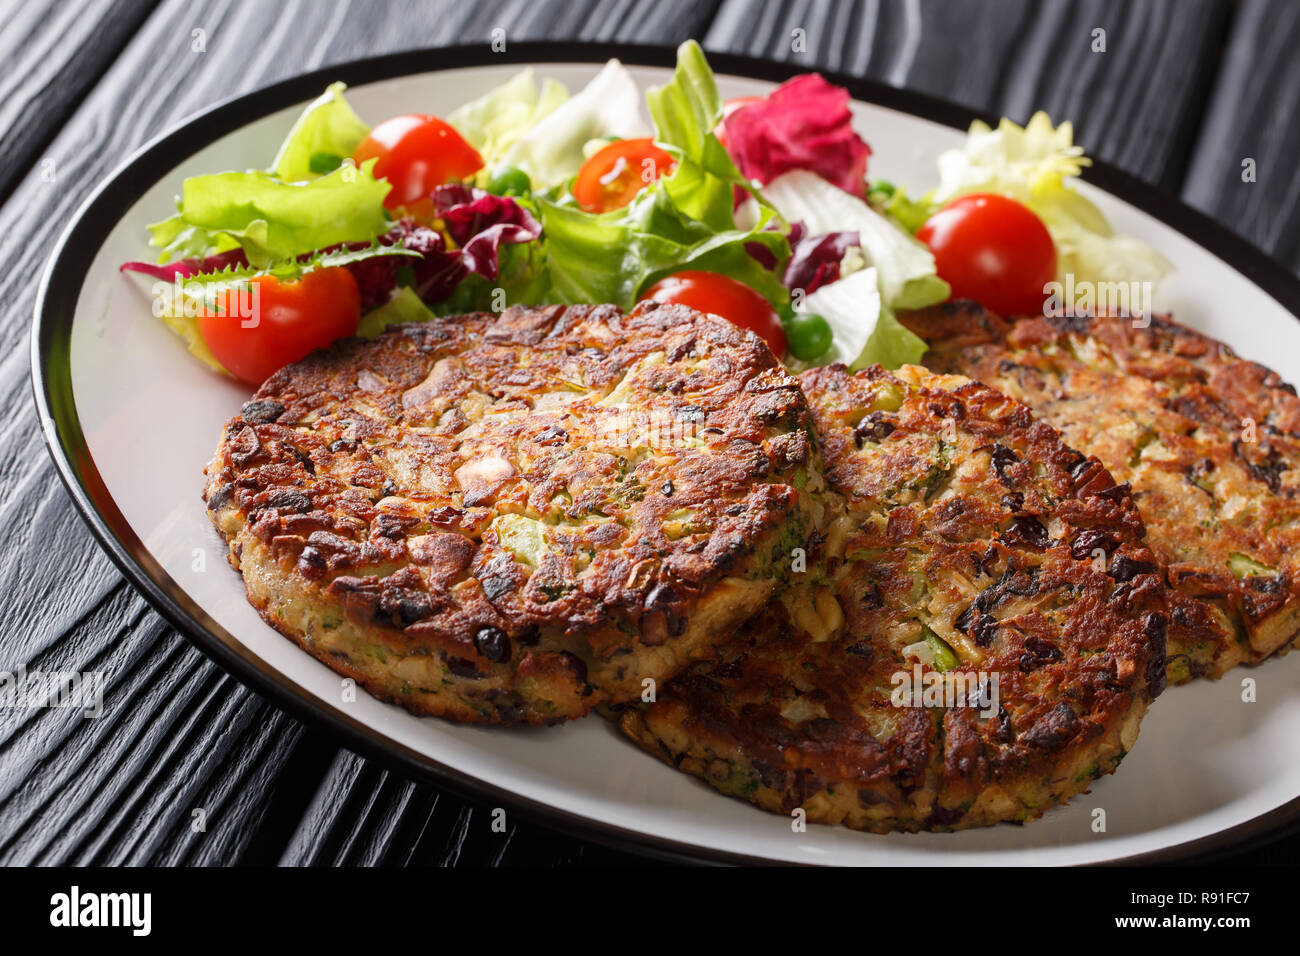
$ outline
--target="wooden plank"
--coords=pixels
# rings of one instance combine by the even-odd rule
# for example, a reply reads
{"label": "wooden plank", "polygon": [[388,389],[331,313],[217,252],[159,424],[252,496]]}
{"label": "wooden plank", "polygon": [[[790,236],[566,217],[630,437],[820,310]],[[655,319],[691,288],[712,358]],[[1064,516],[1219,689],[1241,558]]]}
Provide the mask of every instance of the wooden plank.
{"label": "wooden plank", "polygon": [[[29,396],[26,336],[38,278],[47,252],[85,194],[130,151],[170,125],[213,102],[293,74],[370,54],[487,37],[496,25],[516,39],[575,36],[595,40],[678,42],[707,23],[712,4],[630,0],[594,5],[557,2],[393,4],[378,8],[335,0],[284,3],[168,0],[141,23],[114,61],[112,43],[85,62],[85,87],[70,83],[55,104],[85,100],[66,116],[50,113],[63,127],[39,148],[56,173],[46,178],[28,162],[16,165],[13,198],[0,209],[0,251],[7,265],[0,287],[11,307],[0,324],[0,395],[11,412],[0,425],[0,627],[6,635],[0,668],[102,672],[108,684],[107,713],[98,721],[58,709],[0,711],[0,863],[193,863],[272,862],[301,842],[294,836],[335,759],[353,760],[224,675],[168,628],[123,581],[99,551],[59,487],[41,442]],[[479,849],[452,830],[473,816],[464,805],[366,766],[357,778],[358,797],[321,838],[345,859],[373,860],[400,854],[400,842],[383,813],[365,812],[378,804],[402,810],[402,835],[424,806],[437,809],[437,820],[414,833],[431,855],[459,845],[459,862],[489,862],[500,856],[499,840]],[[0,116],[13,127],[44,106],[42,82],[14,83]],[[79,37],[123,29],[120,21],[84,0]],[[324,852],[307,847],[294,851],[306,859]],[[203,30],[202,52],[195,49],[194,30]],[[91,62],[106,67],[97,84]]]}
{"label": "wooden plank", "polygon": [[[703,42],[710,49],[774,58],[816,69],[833,70],[913,89],[1022,122],[1037,109],[1046,109],[1054,120],[1073,120],[1078,140],[1094,154],[1167,189],[1176,189],[1213,73],[1205,65],[1213,62],[1231,8],[1227,0],[1148,0],[1139,4],[1115,0],[989,0],[961,2],[898,0],[835,2],[828,0],[725,0]],[[1093,52],[1094,30],[1105,30],[1105,52]],[[794,46],[800,29],[804,53]]]}
{"label": "wooden plank", "polygon": [[[55,160],[55,182],[44,182],[29,157],[15,172],[13,199],[0,209],[0,251],[8,266],[0,285],[12,307],[0,322],[0,397],[12,411],[0,425],[0,628],[6,635],[0,670],[27,664],[52,669],[103,670],[109,682],[109,712],[99,721],[66,710],[0,711],[0,862],[258,863],[599,864],[628,858],[510,818],[506,834],[492,832],[490,807],[476,807],[395,775],[337,747],[239,686],[179,639],[122,581],[95,547],[55,481],[36,430],[28,395],[25,336],[37,275],[54,237],[85,193],[135,145],[212,102],[306,70],[374,53],[483,39],[498,25],[512,38],[553,37],[674,43],[701,34],[710,47],[790,59],[885,80],[1023,119],[1038,105],[1077,122],[1081,141],[1101,155],[1163,185],[1178,184],[1229,7],[1223,0],[1137,4],[1092,0],[1068,6],[1025,0],[948,4],[899,0],[855,4],[726,0],[713,21],[714,4],[644,0],[389,4],[380,7],[327,0],[267,4],[232,0],[166,0],[103,68],[103,77],[63,101],[80,107],[47,126],[38,153]],[[15,87],[14,116],[32,116],[41,84]],[[794,55],[787,38],[795,27],[806,29],[810,53]],[[1090,53],[1091,29],[1107,29],[1107,54]],[[205,53],[191,49],[194,29],[205,30]],[[196,830],[193,810],[204,810],[204,827]]]}
{"label": "wooden plank", "polygon": [[[1294,122],[1300,107],[1300,61],[1294,53],[1300,41],[1300,6],[1283,0],[1243,0],[1235,14],[1210,101],[1196,140],[1182,193],[1183,199],[1230,227],[1292,269],[1300,273],[1300,169],[1294,160],[1300,147],[1300,131]],[[1233,865],[1275,865],[1294,861],[1300,849],[1300,834],[1216,861]],[[1243,163],[1253,159],[1253,181]]]}
{"label": "wooden plank", "polygon": [[507,812],[499,818],[505,829],[495,826],[497,807],[472,806],[438,793],[434,787],[411,783],[348,752],[341,750],[317,785],[316,794],[279,861],[280,865],[398,865],[449,866],[468,864],[551,866],[604,865],[631,861],[627,854],[585,843],[515,819]]}
{"label": "wooden plank", "polygon": [[1300,5],[1282,0],[1249,0],[1241,4],[1231,29],[1215,89],[1198,136],[1183,191],[1186,200],[1232,228],[1294,270],[1300,272],[1300,167],[1295,160],[1300,151],[1300,128],[1295,121],[1300,104],[1300,58],[1295,53],[1300,40]]}
{"label": "wooden plank", "polygon": [[40,158],[40,151],[152,10],[156,0],[68,0],[64,2],[8,2],[0,10],[0,58],[7,66],[0,80],[0,131],[5,143],[5,162],[0,165],[0,200],[8,196],[14,183]]}

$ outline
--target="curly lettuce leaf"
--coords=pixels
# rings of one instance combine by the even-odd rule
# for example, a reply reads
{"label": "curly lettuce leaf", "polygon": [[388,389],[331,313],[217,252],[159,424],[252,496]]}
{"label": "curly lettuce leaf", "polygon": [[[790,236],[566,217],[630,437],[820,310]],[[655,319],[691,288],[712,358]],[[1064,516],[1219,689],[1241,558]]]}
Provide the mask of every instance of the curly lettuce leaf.
{"label": "curly lettuce leaf", "polygon": [[995,129],[980,121],[972,123],[964,147],[947,151],[939,157],[940,185],[918,200],[910,200],[900,191],[895,191],[885,208],[910,226],[919,226],[929,214],[959,196],[979,192],[1001,193],[1024,203],[1042,219],[1057,246],[1059,282],[1072,273],[1075,282],[1150,282],[1154,287],[1173,269],[1168,260],[1151,246],[1135,238],[1116,235],[1098,207],[1069,185],[1091,161],[1073,141],[1072,123],[1064,122],[1054,127],[1046,112],[1038,111],[1023,128],[1004,117]]}
{"label": "curly lettuce leaf", "polygon": [[297,182],[313,179],[338,169],[346,158],[350,157],[369,133],[370,127],[358,117],[344,97],[345,83],[336,82],[306,108],[289,132],[271,167],[272,175],[285,182]]}
{"label": "curly lettuce leaf", "polygon": [[305,183],[287,183],[264,171],[232,172],[192,177],[184,182],[177,215],[151,226],[152,244],[162,249],[161,262],[174,258],[202,258],[241,247],[251,265],[262,267],[278,260],[289,260],[339,243],[368,242],[386,230],[389,224],[382,203],[391,185],[374,178],[372,159],[358,169],[350,165]]}
{"label": "curly lettuce leaf", "polygon": [[564,85],[550,78],[543,79],[539,85],[531,68],[526,68],[498,87],[453,111],[446,119],[479,153],[484,161],[484,169],[479,176],[485,180],[493,168],[504,161],[506,154],[520,137],[567,101],[570,95]]}
{"label": "curly lettuce leaf", "polygon": [[[1068,121],[1054,127],[1046,112],[1038,111],[1023,128],[1003,117],[996,130],[979,120],[972,122],[963,148],[945,151],[938,159],[940,183],[930,196],[932,202],[942,205],[959,196],[974,192],[999,192],[1028,205],[1060,188],[1067,179],[1079,176],[1083,168],[1091,164],[1082,147],[1074,144],[1072,124]],[[1105,221],[1098,214],[1097,226]]]}
{"label": "curly lettuce leaf", "polygon": [[606,137],[628,138],[647,135],[640,112],[641,98],[635,81],[618,60],[612,59],[583,89],[521,134],[501,155],[501,162],[520,168],[528,174],[535,188],[548,188],[562,184],[575,176],[585,160],[584,147],[590,140]]}
{"label": "curly lettuce leaf", "polygon": [[179,258],[188,261],[202,260],[238,250],[242,256],[243,251],[239,240],[229,234],[217,233],[190,224],[179,213],[164,220],[147,225],[151,234],[150,245],[160,249],[159,263],[164,264]]}
{"label": "curly lettuce leaf", "polygon": [[[790,253],[787,239],[777,232],[717,230],[680,212],[665,187],[659,186],[644,191],[627,209],[595,216],[574,207],[540,200],[549,278],[556,299],[565,303],[610,302],[629,309],[643,290],[659,278],[687,268],[721,273],[747,284],[778,305],[789,298],[778,277]],[[764,246],[777,266],[775,271],[767,269],[746,249],[749,244]]]}

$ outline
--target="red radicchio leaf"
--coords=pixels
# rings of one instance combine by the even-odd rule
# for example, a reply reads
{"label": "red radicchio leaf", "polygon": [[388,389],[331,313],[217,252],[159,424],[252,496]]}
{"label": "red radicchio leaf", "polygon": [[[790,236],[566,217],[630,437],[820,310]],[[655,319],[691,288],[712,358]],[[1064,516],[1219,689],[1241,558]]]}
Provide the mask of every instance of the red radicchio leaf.
{"label": "red radicchio leaf", "polygon": [[865,176],[870,147],[852,130],[848,91],[814,73],[797,76],[775,89],[766,99],[737,108],[724,119],[726,147],[743,176],[765,183],[792,169],[807,169],[859,198],[865,198]]}
{"label": "red radicchio leaf", "polygon": [[542,233],[538,221],[512,198],[497,196],[472,187],[454,184],[437,187],[431,195],[436,215],[444,222],[447,233],[458,248],[450,249],[441,233],[407,219],[397,222],[379,241],[385,244],[400,243],[406,248],[421,254],[421,259],[385,257],[360,261],[350,266],[361,290],[363,312],[388,300],[397,284],[400,270],[410,268],[415,292],[428,304],[446,300],[469,275],[478,274],[491,281],[499,275],[499,248],[501,244],[524,243],[535,239]]}
{"label": "red radicchio leaf", "polygon": [[[827,284],[840,279],[840,265],[847,248],[861,245],[859,233],[852,231],[830,233],[809,237],[804,223],[796,221],[791,223],[786,237],[792,252],[782,276],[782,284],[789,290],[800,289],[806,295]],[[767,270],[774,270],[777,263],[769,248],[761,243],[748,243],[744,246],[748,254]],[[777,228],[772,223],[767,229]]]}
{"label": "red radicchio leaf", "polygon": [[[358,261],[347,266],[358,285],[363,313],[388,301],[398,284],[401,270],[408,269],[416,290],[425,301],[434,302],[447,298],[468,272],[460,264],[460,257],[448,251],[443,236],[429,227],[420,225],[409,219],[402,219],[392,224],[388,232],[378,239],[381,245],[399,245],[418,254],[423,258],[405,257],[379,257]],[[353,243],[348,248],[364,248],[365,243]],[[429,296],[420,291],[422,286],[428,286]]]}
{"label": "red radicchio leaf", "polygon": [[498,250],[501,243],[514,244],[527,242],[537,238],[541,232],[541,226],[534,217],[511,197],[498,196],[479,189],[461,185],[445,185],[435,189],[432,195],[436,214],[445,224],[448,234],[459,247],[461,255],[468,270],[482,275],[489,280],[496,280],[499,271]]}
{"label": "red radicchio leaf", "polygon": [[241,248],[228,251],[202,259],[194,258],[181,259],[165,264],[160,264],[137,261],[126,262],[119,267],[120,272],[138,272],[163,281],[172,282],[178,277],[184,279],[194,275],[216,271],[233,266],[240,267],[247,265],[247,259]]}
{"label": "red radicchio leaf", "polygon": [[751,242],[744,245],[745,251],[765,269],[771,271],[775,269],[777,264],[777,260],[771,250],[766,245],[756,242]]}
{"label": "red radicchio leaf", "polygon": [[[744,248],[748,255],[755,260],[765,269],[769,271],[774,271],[777,264],[776,258],[769,247],[761,243],[755,242],[745,243]],[[797,242],[802,238],[805,228],[801,222],[797,221],[789,224],[789,230],[786,235],[787,240],[792,250]],[[780,227],[780,223],[774,220],[764,227],[763,232],[777,231]]]}
{"label": "red radicchio leaf", "polygon": [[823,285],[836,281],[840,278],[840,265],[846,251],[850,246],[860,246],[861,240],[858,232],[848,231],[829,233],[813,237],[803,237],[803,224],[794,224],[799,230],[799,236],[795,237],[793,227],[790,237],[792,253],[782,279],[783,285],[789,290],[802,289],[805,295],[810,294]]}

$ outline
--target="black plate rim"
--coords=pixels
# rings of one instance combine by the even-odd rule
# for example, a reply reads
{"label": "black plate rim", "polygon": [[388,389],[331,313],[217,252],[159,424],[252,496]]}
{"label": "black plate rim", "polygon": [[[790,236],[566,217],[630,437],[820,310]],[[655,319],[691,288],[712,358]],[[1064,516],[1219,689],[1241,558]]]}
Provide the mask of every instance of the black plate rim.
{"label": "black plate rim", "polygon": [[[779,861],[666,839],[562,810],[483,781],[401,745],[335,707],[318,700],[250,652],[199,608],[151,557],[113,501],[86,446],[72,396],[68,346],[72,321],[87,265],[110,230],[139,196],[139,187],[150,185],[205,145],[275,111],[313,98],[329,83],[340,79],[350,86],[451,69],[535,63],[600,63],[612,57],[637,66],[672,67],[676,49],[670,46],[559,41],[511,41],[506,51],[494,52],[485,44],[420,49],[354,60],[296,76],[223,101],[155,137],[127,158],[84,202],[61,237],[46,267],[37,295],[31,339],[32,383],[42,434],[60,478],[95,539],[126,578],[170,624],[216,664],[299,719],[340,737],[347,747],[399,771],[434,783],[476,803],[508,807],[531,819],[574,836],[673,861],[771,865]],[[1300,318],[1300,279],[1261,250],[1173,196],[1103,162],[1095,161],[1082,178],[1170,226],[1239,272]],[[1153,864],[1211,856],[1284,835],[1300,827],[1300,796],[1241,824],[1192,841],[1109,860],[1110,864]],[[963,130],[976,118],[995,124],[998,118],[954,103],[862,78],[821,71],[830,81],[848,88],[855,99]],[[709,61],[715,72],[777,83],[806,71],[795,64],[710,51]]]}

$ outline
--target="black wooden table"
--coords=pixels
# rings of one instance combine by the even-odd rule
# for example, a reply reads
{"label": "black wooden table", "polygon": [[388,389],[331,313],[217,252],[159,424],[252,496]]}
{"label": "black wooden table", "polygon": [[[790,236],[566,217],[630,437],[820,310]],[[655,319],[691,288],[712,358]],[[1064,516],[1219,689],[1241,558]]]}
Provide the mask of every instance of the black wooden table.
{"label": "black wooden table", "polygon": [[[4,161],[0,168],[1,393],[6,413],[0,421],[0,670],[106,671],[106,716],[85,721],[78,711],[0,709],[0,863],[569,865],[639,862],[637,858],[518,821],[504,834],[492,833],[488,810],[390,772],[297,722],[223,673],[163,622],[99,551],[64,493],[42,446],[30,394],[27,339],[38,275],[58,233],[90,189],[129,153],[155,134],[215,102],[303,71],[382,52],[483,41],[499,26],[511,37],[668,43],[695,36],[710,50],[749,53],[876,78],[1024,121],[1036,107],[1073,122],[1089,151],[1207,211],[1292,267],[1300,270],[1300,57],[1300,5],[1286,0],[873,0],[866,2],[739,0],[545,0],[402,2],[312,0],[7,0],[0,4],[0,115]],[[1279,839],[1233,856],[1234,863],[1294,860],[1300,838]],[[1242,160],[1255,159],[1255,182],[1242,182]],[[190,826],[197,807],[207,815],[204,833]],[[793,50],[794,30],[803,29],[807,50]],[[1104,30],[1105,52],[1094,52],[1096,30]]]}

